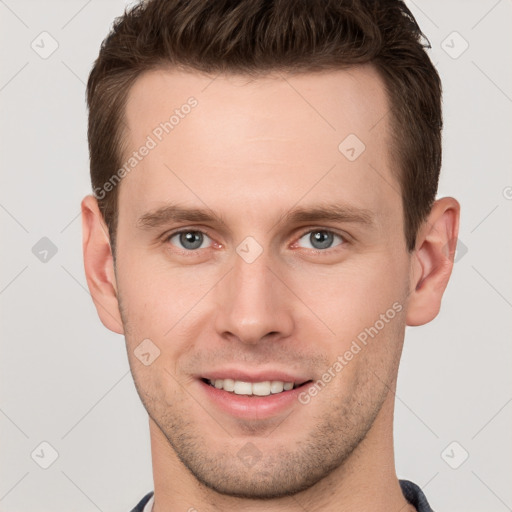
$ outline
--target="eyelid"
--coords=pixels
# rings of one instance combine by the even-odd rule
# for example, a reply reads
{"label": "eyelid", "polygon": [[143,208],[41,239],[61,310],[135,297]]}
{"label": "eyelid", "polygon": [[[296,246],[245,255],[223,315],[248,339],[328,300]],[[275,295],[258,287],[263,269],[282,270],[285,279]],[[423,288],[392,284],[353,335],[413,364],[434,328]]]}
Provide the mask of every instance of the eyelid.
{"label": "eyelid", "polygon": [[[318,226],[318,227],[309,228],[302,230],[298,236],[294,237],[295,241],[292,243],[292,247],[296,246],[299,240],[305,235],[317,231],[322,231],[330,233],[340,237],[343,241],[343,243],[328,249],[321,250],[317,249],[311,249],[312,251],[325,252],[332,250],[336,247],[350,243],[351,237],[345,233],[342,233],[332,228]],[[218,247],[222,247],[222,244],[215,242],[214,238],[211,236],[210,231],[206,228],[190,227],[184,226],[163,234],[161,237],[163,242],[168,243],[172,237],[185,232],[198,232],[208,237],[212,242],[217,243]],[[193,250],[180,249],[188,253],[196,253],[200,251],[200,249]],[[202,248],[204,249],[211,248],[210,247]],[[176,249],[180,250],[177,246]]]}
{"label": "eyelid", "polygon": [[[346,244],[350,242],[350,236],[344,233],[342,233],[336,230],[331,228],[321,227],[314,227],[303,230],[300,235],[296,239],[296,241],[291,245],[296,245],[299,240],[304,236],[310,233],[321,231],[333,234],[340,237],[343,241],[342,245]],[[319,250],[317,251],[325,252],[331,248],[324,250]]]}
{"label": "eyelid", "polygon": [[207,236],[210,238],[212,238],[210,235],[208,230],[203,228],[193,227],[184,226],[170,231],[167,231],[161,235],[161,239],[167,240],[173,236],[174,236],[178,234],[189,232],[197,232]]}
{"label": "eyelid", "polygon": [[[171,244],[170,239],[174,237],[183,233],[194,232],[200,233],[205,236],[209,238],[212,243],[216,243],[213,237],[209,233],[205,228],[189,227],[185,226],[163,234],[161,238],[163,243],[168,243],[174,246],[177,251],[181,251],[188,254],[199,253],[201,250],[211,248],[212,244],[206,247],[199,249],[189,250],[175,246]],[[219,248],[222,244],[218,244]]]}

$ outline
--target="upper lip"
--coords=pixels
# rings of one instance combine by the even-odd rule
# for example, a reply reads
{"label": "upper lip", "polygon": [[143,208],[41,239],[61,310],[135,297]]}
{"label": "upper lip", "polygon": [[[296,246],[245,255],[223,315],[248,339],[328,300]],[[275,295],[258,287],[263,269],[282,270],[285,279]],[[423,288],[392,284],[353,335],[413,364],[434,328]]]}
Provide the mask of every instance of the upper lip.
{"label": "upper lip", "polygon": [[233,368],[232,369],[212,370],[196,376],[201,379],[207,379],[211,381],[214,381],[218,379],[231,379],[240,381],[253,383],[255,382],[274,381],[291,382],[297,385],[303,384],[311,379],[302,375],[293,375],[284,371],[268,369],[250,372],[245,370]]}

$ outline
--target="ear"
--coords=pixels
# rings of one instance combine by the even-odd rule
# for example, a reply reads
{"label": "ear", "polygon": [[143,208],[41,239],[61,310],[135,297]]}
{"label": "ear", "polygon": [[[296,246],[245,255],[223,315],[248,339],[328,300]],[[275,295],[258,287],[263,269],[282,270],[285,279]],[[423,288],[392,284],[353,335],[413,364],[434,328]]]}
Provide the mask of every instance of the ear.
{"label": "ear", "polygon": [[416,326],[426,324],[435,318],[439,313],[442,297],[448,283],[453,267],[458,235],[460,211],[460,204],[453,198],[448,197],[437,200],[434,204],[428,217],[418,232],[416,244],[411,263],[412,271],[411,292],[408,304],[406,321],[408,326]]}
{"label": "ear", "polygon": [[107,228],[95,197],[89,194],[81,202],[83,239],[83,253],[85,270],[88,287],[99,316],[104,326],[110,330],[119,334],[124,334],[117,296],[117,288],[111,247]]}

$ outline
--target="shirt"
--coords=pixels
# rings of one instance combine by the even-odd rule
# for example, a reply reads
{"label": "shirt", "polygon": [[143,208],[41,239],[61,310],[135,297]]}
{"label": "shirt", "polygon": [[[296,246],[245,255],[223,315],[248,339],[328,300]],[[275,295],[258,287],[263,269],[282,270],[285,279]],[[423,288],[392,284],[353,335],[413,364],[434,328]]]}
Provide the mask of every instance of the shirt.
{"label": "shirt", "polygon": [[[430,506],[423,492],[417,485],[410,481],[406,480],[399,480],[402,491],[406,500],[416,508],[417,512],[434,512]],[[154,492],[152,491],[145,495],[135,508],[130,512],[152,512],[154,498],[153,496]]]}

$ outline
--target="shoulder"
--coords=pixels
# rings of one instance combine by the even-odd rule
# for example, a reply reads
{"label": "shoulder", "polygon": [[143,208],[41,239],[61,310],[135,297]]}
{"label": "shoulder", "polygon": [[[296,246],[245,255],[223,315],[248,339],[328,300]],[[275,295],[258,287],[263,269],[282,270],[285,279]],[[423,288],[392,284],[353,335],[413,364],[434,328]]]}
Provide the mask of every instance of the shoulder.
{"label": "shoulder", "polygon": [[151,491],[143,497],[139,503],[130,511],[133,512],[143,512],[145,506],[151,498],[155,492]]}
{"label": "shoulder", "polygon": [[399,480],[400,484],[403,494],[407,501],[413,505],[416,508],[417,512],[434,512],[430,506],[425,495],[419,486],[412,482],[407,480]]}

